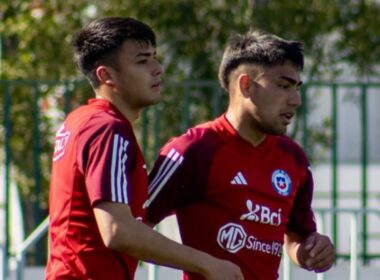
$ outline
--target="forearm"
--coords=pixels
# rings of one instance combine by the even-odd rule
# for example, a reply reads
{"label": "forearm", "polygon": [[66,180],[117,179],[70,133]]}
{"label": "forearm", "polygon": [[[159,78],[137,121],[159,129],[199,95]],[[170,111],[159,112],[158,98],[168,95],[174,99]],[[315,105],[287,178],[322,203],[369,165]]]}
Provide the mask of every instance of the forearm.
{"label": "forearm", "polygon": [[298,252],[300,246],[300,242],[301,242],[299,237],[288,232],[285,236],[285,243],[284,245],[289,258],[293,263],[294,264],[300,267],[304,267],[304,263],[299,259]]}
{"label": "forearm", "polygon": [[104,244],[111,249],[119,251],[142,260],[197,273],[204,274],[221,265],[220,261],[208,254],[170,240],[141,222],[136,220],[131,214],[128,207],[114,203],[100,203],[94,210]]}
{"label": "forearm", "polygon": [[128,243],[126,240],[118,242],[120,246],[119,250],[124,252],[139,259],[161,265],[169,266],[188,271],[204,274],[205,272],[205,268],[210,268],[213,264],[215,258],[210,255],[187,246],[185,246],[169,239],[162,235],[152,230],[147,226],[142,223],[136,221],[135,223],[131,223],[125,233],[120,236],[128,236]]}

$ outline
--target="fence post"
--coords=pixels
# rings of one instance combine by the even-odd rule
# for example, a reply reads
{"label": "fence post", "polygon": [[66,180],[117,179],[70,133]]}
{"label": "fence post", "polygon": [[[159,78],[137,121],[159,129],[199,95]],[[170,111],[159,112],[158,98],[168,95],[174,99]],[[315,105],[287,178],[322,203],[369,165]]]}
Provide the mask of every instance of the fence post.
{"label": "fence post", "polygon": [[302,132],[303,130],[302,137],[302,145],[307,155],[310,155],[310,152],[308,144],[308,135],[309,137],[308,128],[308,97],[307,95],[308,89],[307,85],[305,85],[301,87],[302,105],[301,109],[302,117]]}
{"label": "fence post", "polygon": [[153,107],[154,121],[153,125],[154,125],[153,129],[154,133],[153,138],[154,136],[153,151],[153,157],[154,159],[157,157],[159,150],[161,146],[160,139],[161,121],[159,108],[158,106],[160,105],[157,105]]}
{"label": "fence post", "polygon": [[17,273],[17,277],[21,277],[16,279],[18,280],[22,280],[23,278],[23,273],[24,257],[26,250],[37,243],[48,230],[49,221],[49,217],[46,217],[36,228],[19,246],[16,250],[15,255],[17,261],[17,265],[16,269]]}
{"label": "fence post", "polygon": [[150,264],[149,262],[148,267],[148,280],[157,280],[157,266],[153,264]]}
{"label": "fence post", "polygon": [[184,83],[183,92],[183,102],[182,106],[183,108],[183,114],[181,126],[181,132],[183,132],[189,127],[190,121],[190,105],[189,107],[190,101],[190,86],[188,83]]}
{"label": "fence post", "polygon": [[[362,128],[361,135],[361,162],[362,184],[362,193],[361,198],[362,196],[361,207],[365,210],[367,207],[368,190],[367,185],[367,173],[368,155],[367,138],[368,140],[367,115],[367,85],[363,84],[361,87],[361,124]],[[367,258],[367,237],[368,233],[367,218],[366,213],[362,213],[362,243],[363,263],[364,265],[368,263]]]}
{"label": "fence post", "polygon": [[[332,88],[332,191],[331,195],[332,201],[332,208],[336,209],[338,205],[338,147],[338,96],[337,85],[333,83]],[[332,238],[333,240],[333,244],[337,244],[338,228],[337,224],[338,224],[337,214],[338,213],[334,212],[332,218],[333,234]]]}
{"label": "fence post", "polygon": [[[325,226],[326,220],[325,222],[326,217],[326,213],[324,211],[320,211],[322,212],[318,214],[317,221],[317,228],[319,233],[324,234],[325,234]],[[323,273],[318,273],[317,276],[317,280],[324,280],[325,278],[325,274]]]}
{"label": "fence post", "polygon": [[218,84],[214,84],[214,85],[212,88],[213,95],[212,104],[212,117],[215,117],[219,115],[221,110],[220,111],[221,103],[221,99],[222,93],[220,89],[217,85]]}
{"label": "fence post", "polygon": [[358,243],[357,236],[358,236],[357,232],[358,228],[357,216],[356,212],[351,214],[350,223],[350,280],[358,280],[358,262],[357,241]]}
{"label": "fence post", "polygon": [[64,86],[65,86],[64,101],[64,110],[65,114],[69,114],[68,113],[71,109],[71,96],[70,83],[67,81],[65,81]]}
{"label": "fence post", "polygon": [[3,100],[4,118],[4,146],[5,150],[4,191],[4,214],[4,243],[2,247],[2,264],[1,279],[7,279],[9,267],[9,249],[10,237],[9,228],[10,220],[9,215],[10,211],[10,175],[11,153],[10,141],[11,133],[11,121],[10,116],[11,96],[9,90],[9,85],[7,81],[1,81],[4,88],[3,94],[4,98]]}
{"label": "fence post", "polygon": [[291,274],[291,269],[292,271],[290,259],[286,252],[283,252],[283,275],[282,279],[285,280],[290,280],[292,279]]}
{"label": "fence post", "polygon": [[[33,126],[33,136],[34,140],[33,147],[33,157],[34,177],[35,187],[34,192],[35,196],[34,211],[34,225],[36,226],[42,221],[41,200],[41,188],[42,184],[41,165],[40,161],[41,151],[41,144],[40,121],[40,103],[39,105],[40,97],[40,85],[37,81],[34,83],[33,110],[33,119],[34,117]],[[43,253],[36,246],[35,253],[37,263],[42,263]],[[42,242],[38,244],[42,247]]]}
{"label": "fence post", "polygon": [[149,109],[145,108],[142,113],[141,119],[142,121],[141,129],[142,147],[142,152],[145,159],[147,157],[148,149],[148,111]]}

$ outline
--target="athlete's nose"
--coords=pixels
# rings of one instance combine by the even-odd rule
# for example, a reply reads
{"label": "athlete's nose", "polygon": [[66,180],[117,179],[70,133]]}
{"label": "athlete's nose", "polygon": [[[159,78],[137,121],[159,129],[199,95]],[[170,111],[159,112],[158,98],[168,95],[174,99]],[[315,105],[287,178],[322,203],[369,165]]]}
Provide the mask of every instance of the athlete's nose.
{"label": "athlete's nose", "polygon": [[301,94],[299,89],[296,89],[292,90],[289,96],[288,100],[288,104],[292,106],[297,108],[301,106],[302,105],[302,101]]}
{"label": "athlete's nose", "polygon": [[156,64],[154,66],[153,74],[154,76],[158,76],[162,75],[163,71],[163,68],[161,64],[157,61],[156,60]]}

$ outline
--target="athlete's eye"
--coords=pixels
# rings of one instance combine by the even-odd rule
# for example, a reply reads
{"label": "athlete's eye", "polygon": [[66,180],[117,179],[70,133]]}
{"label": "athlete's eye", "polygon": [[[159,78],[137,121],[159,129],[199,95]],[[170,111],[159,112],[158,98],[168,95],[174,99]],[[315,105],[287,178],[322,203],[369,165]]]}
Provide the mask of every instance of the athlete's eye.
{"label": "athlete's eye", "polygon": [[141,60],[136,63],[140,64],[145,64],[149,61],[145,59],[143,60]]}
{"label": "athlete's eye", "polygon": [[278,88],[279,87],[283,89],[288,89],[292,86],[291,85],[287,84],[278,84]]}

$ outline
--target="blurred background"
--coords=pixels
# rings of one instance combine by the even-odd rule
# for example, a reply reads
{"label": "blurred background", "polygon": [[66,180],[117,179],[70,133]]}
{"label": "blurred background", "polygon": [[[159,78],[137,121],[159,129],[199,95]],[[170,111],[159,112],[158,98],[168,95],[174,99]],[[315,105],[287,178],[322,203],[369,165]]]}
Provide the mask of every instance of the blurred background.
{"label": "blurred background", "polygon": [[[288,134],[303,146],[312,163],[315,180],[314,206],[320,229],[331,237],[337,248],[337,262],[332,272],[319,275],[309,274],[306,279],[380,279],[380,146],[378,142],[380,135],[380,1],[374,0],[126,0],[91,1],[76,0],[0,0],[0,7],[0,156],[1,173],[0,210],[1,279],[42,279],[47,249],[46,227],[48,187],[53,138],[56,130],[66,113],[86,101],[94,93],[74,65],[71,42],[76,32],[85,24],[96,18],[104,16],[126,16],[138,18],[150,25],[157,33],[158,56],[165,69],[163,99],[161,103],[144,111],[135,128],[149,168],[158,150],[170,137],[183,132],[187,127],[217,116],[225,110],[227,97],[217,83],[217,69],[227,39],[235,32],[245,32],[251,27],[260,28],[286,38],[304,42],[306,63],[302,76],[304,83],[302,90],[303,104]],[[148,267],[141,263],[138,279],[180,279],[179,272],[162,276],[166,269]],[[288,269],[285,261],[281,276],[285,279],[305,279],[305,275],[295,269]],[[178,238],[175,221],[171,220],[160,226],[160,230],[174,238]]]}

